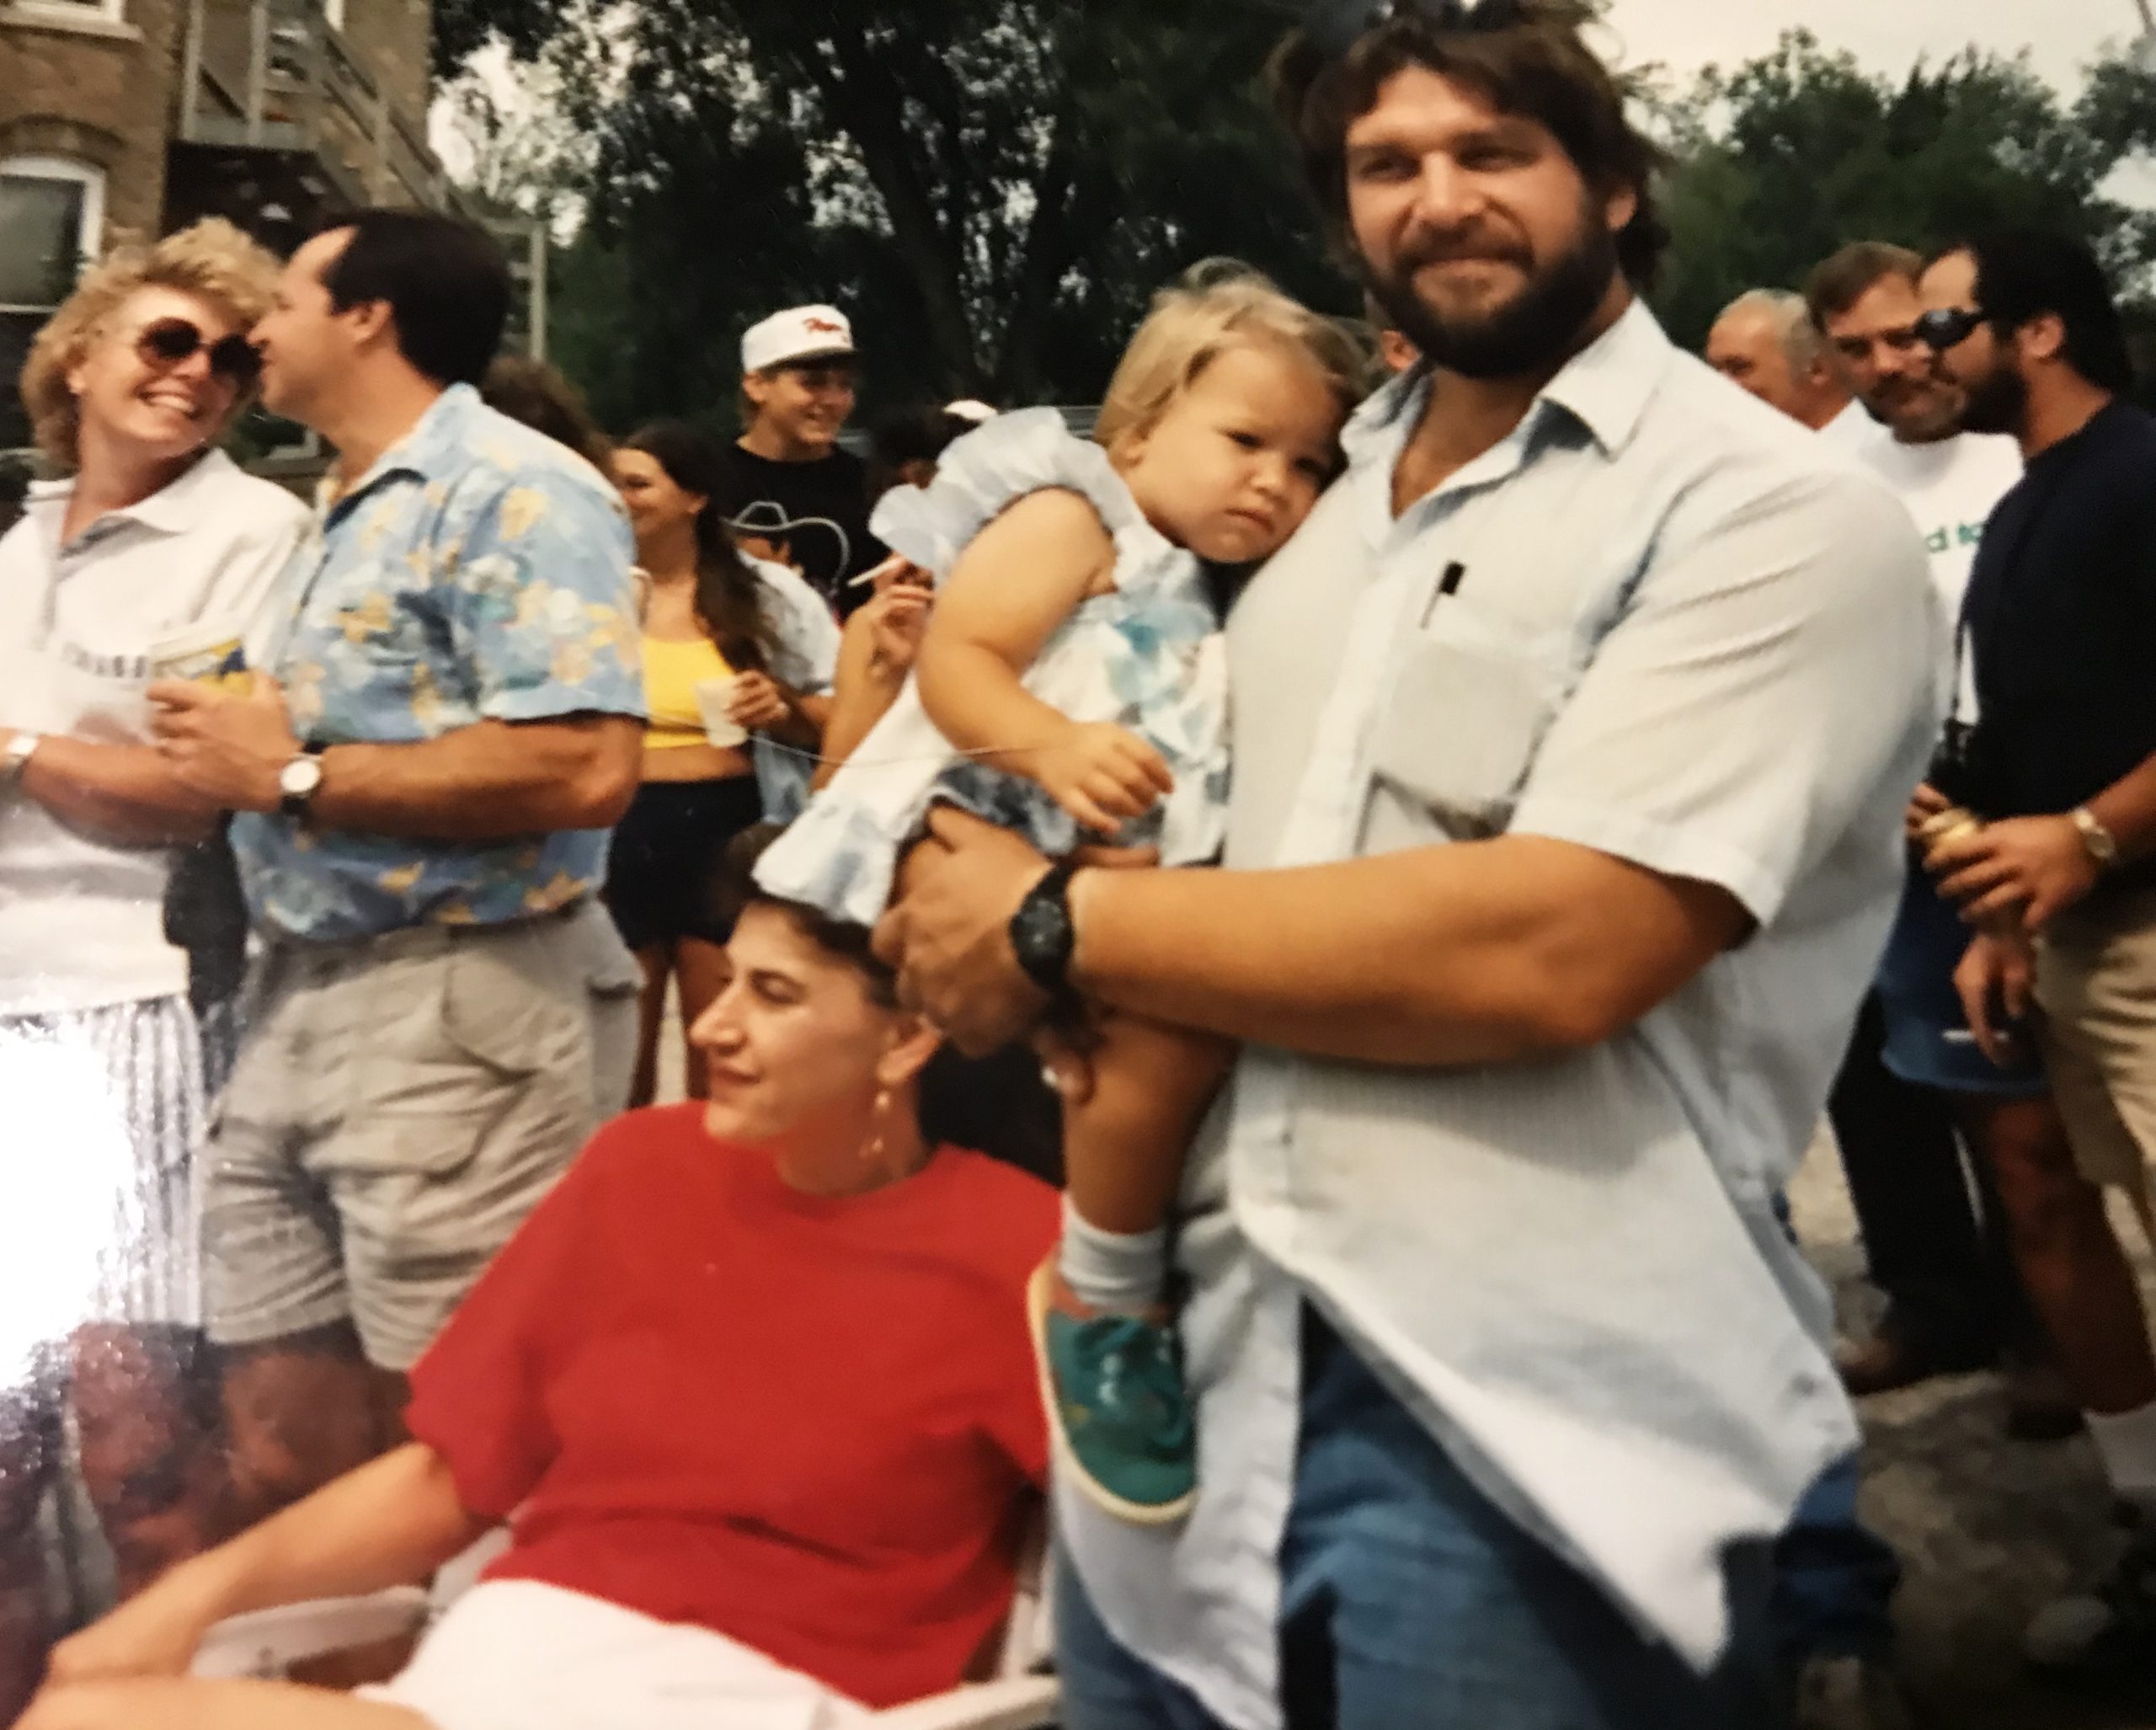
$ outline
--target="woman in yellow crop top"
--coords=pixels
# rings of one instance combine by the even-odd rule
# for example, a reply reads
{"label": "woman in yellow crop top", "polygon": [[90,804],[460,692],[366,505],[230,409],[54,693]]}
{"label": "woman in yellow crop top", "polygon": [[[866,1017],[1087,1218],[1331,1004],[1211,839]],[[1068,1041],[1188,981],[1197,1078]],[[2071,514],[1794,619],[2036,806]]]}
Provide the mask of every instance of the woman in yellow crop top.
{"label": "woman in yellow crop top", "polygon": [[[657,423],[622,443],[613,464],[648,584],[642,640],[648,720],[640,791],[615,832],[604,899],[645,974],[640,1043],[630,1105],[649,1104],[655,1092],[658,1042],[669,981],[679,979],[683,1028],[691,1025],[723,986],[728,926],[709,890],[727,843],[762,816],[749,735],[754,732],[814,753],[829,702],[785,686],[771,672],[776,643],[764,585],[730,541],[712,500],[723,475],[723,457],[707,435],[682,423]],[[710,719],[733,723],[734,741],[714,743],[727,729],[709,728],[698,687],[716,702]],[[690,1050],[686,1072],[691,1097],[706,1093],[700,1059]],[[732,679],[722,695],[712,682]]]}

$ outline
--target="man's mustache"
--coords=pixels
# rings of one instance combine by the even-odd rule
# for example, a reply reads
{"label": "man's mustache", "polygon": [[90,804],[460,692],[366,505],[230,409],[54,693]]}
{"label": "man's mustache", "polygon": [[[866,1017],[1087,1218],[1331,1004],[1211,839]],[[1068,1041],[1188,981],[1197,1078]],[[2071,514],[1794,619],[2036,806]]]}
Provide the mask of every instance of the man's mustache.
{"label": "man's mustache", "polygon": [[1430,266],[1458,262],[1492,262],[1531,268],[1534,261],[1531,252],[1520,245],[1490,238],[1466,237],[1451,239],[1430,239],[1406,246],[1396,259],[1396,267],[1402,279]]}

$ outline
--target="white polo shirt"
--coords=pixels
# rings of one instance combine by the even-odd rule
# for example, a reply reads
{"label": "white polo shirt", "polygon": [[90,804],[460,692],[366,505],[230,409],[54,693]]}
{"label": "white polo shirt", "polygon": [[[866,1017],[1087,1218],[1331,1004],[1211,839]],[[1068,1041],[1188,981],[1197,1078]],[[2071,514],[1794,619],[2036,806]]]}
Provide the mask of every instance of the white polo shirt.
{"label": "white polo shirt", "polygon": [[[64,547],[60,538],[72,482],[34,485],[24,519],[0,541],[0,727],[115,744],[147,741],[150,650],[178,632],[227,626],[246,637],[304,530],[308,515],[301,501],[212,451],[162,491],[130,508],[103,515]],[[19,786],[0,793],[0,1016],[72,1012],[177,993],[186,988],[186,958],[163,936],[162,908],[170,852],[105,845],[63,825]]]}

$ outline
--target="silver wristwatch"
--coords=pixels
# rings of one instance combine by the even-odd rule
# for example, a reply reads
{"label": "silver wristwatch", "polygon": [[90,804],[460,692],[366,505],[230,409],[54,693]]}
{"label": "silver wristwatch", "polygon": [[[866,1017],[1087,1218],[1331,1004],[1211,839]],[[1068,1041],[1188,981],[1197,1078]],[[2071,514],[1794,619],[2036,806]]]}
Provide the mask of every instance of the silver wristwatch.
{"label": "silver wristwatch", "polygon": [[280,809],[282,815],[296,821],[305,821],[323,777],[320,746],[306,747],[283,766],[279,776]]}
{"label": "silver wristwatch", "polygon": [[19,780],[30,759],[41,743],[41,734],[18,730],[10,734],[3,751],[0,751],[0,788],[12,787]]}

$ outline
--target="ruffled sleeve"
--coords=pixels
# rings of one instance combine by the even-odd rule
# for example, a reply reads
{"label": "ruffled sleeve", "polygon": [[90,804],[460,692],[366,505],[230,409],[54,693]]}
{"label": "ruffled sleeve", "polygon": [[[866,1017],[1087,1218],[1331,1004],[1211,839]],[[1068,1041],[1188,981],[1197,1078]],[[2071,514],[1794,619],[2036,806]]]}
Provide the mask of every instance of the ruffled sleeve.
{"label": "ruffled sleeve", "polygon": [[1119,587],[1122,572],[1181,554],[1147,521],[1102,446],[1072,434],[1056,409],[1036,408],[1003,414],[946,448],[931,486],[894,488],[877,505],[870,526],[876,537],[942,582],[979,532],[1019,499],[1050,488],[1075,491],[1091,502],[1117,545]]}

